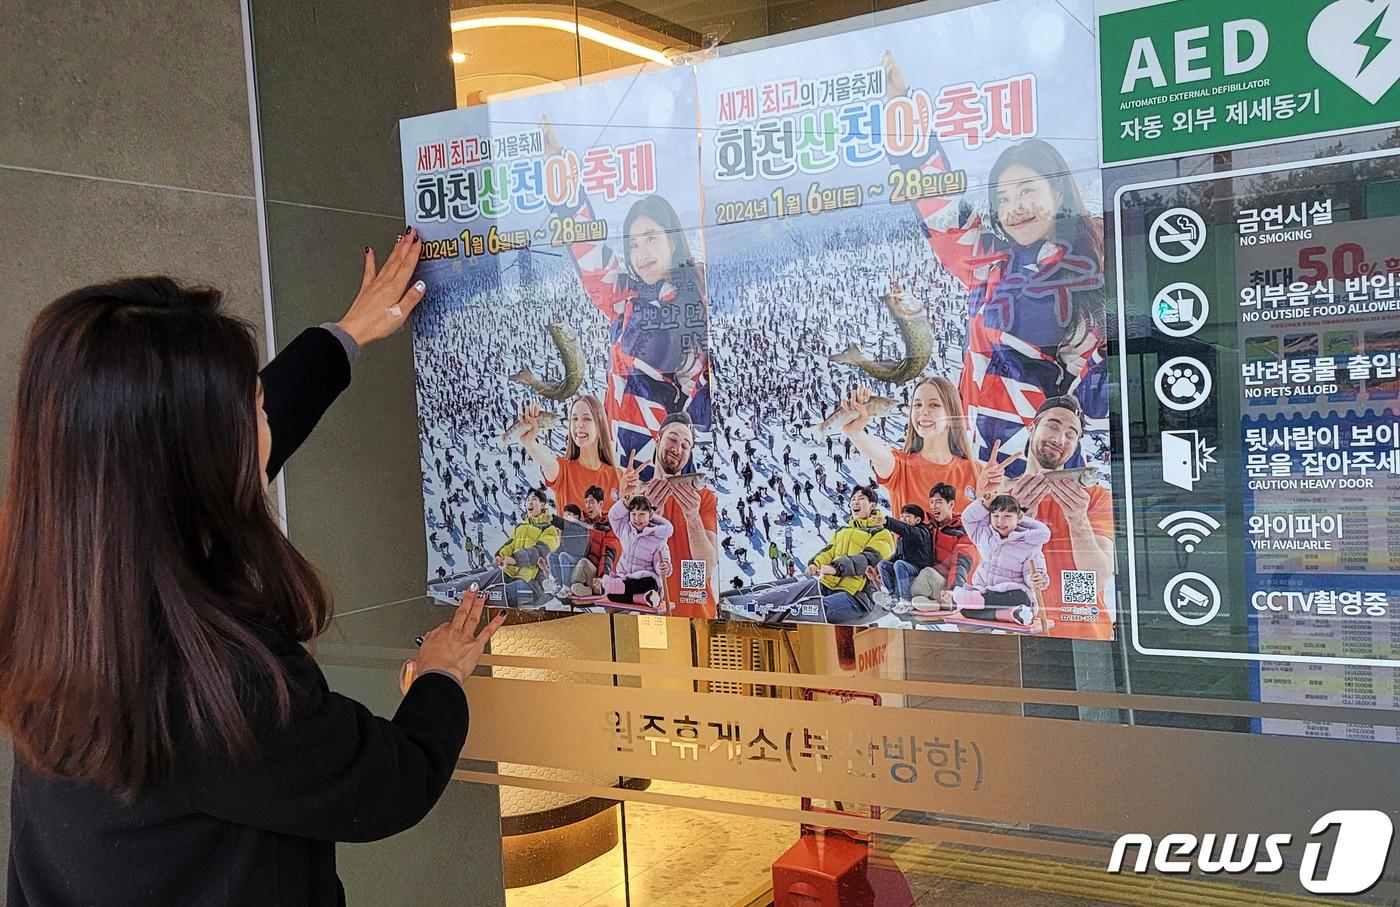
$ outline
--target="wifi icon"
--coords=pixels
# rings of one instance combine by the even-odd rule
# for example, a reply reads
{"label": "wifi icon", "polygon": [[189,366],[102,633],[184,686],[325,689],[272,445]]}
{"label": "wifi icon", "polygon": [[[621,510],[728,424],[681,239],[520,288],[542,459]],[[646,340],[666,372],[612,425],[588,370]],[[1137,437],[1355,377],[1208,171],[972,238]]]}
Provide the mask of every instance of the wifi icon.
{"label": "wifi icon", "polygon": [[1194,552],[1196,546],[1222,526],[1217,520],[1207,514],[1193,510],[1184,510],[1170,514],[1159,522],[1158,527],[1162,529],[1189,553]]}

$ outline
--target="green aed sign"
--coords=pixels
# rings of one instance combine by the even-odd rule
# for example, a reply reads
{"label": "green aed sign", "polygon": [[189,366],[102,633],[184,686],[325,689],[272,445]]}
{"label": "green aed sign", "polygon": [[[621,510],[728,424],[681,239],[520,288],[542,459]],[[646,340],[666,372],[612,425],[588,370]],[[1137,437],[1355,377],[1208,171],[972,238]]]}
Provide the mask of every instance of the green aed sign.
{"label": "green aed sign", "polygon": [[1099,0],[1097,5],[1100,63],[1103,162],[1104,166],[1400,124],[1400,0]]}

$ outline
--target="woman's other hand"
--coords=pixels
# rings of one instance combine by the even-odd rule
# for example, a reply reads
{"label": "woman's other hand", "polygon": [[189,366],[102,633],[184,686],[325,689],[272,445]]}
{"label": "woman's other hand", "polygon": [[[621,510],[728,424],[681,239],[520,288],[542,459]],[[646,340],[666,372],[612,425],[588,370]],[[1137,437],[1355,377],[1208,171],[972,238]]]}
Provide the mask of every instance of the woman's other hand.
{"label": "woman's other hand", "polygon": [[1089,354],[1105,343],[1105,339],[1100,335],[1100,331],[1090,324],[1084,324],[1078,332],[1062,341],[1057,351],[1057,357],[1064,368],[1076,376],[1085,371],[1089,363]]}
{"label": "woman's other hand", "polygon": [[416,676],[431,670],[439,670],[451,674],[461,683],[475,670],[488,642],[507,618],[507,613],[503,611],[477,632],[485,604],[485,597],[473,586],[464,595],[452,619],[442,624],[425,635],[416,663]]}
{"label": "woman's other hand", "polygon": [[910,86],[895,58],[892,51],[887,49],[882,55],[881,64],[885,74],[886,92],[886,98],[892,98],[901,97],[909,94]]}
{"label": "woman's other hand", "polygon": [[381,268],[377,268],[373,250],[367,246],[364,257],[364,272],[360,289],[346,314],[338,323],[361,347],[385,338],[400,328],[423,297],[426,285],[420,280],[409,286],[421,252],[421,237],[410,227],[398,241]]}
{"label": "woman's other hand", "polygon": [[546,155],[551,157],[561,155],[563,150],[562,146],[555,131],[547,117],[542,116],[540,122],[543,144]]}

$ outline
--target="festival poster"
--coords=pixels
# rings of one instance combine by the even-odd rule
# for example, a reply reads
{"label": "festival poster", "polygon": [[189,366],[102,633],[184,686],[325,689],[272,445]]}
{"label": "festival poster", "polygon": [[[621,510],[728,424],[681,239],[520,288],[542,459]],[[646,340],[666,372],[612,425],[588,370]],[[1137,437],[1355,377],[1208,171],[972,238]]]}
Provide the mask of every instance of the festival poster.
{"label": "festival poster", "polygon": [[[733,618],[1112,639],[1114,532],[1110,494],[1102,207],[1095,88],[1091,3],[1009,0],[703,63],[698,68],[711,330],[714,345],[723,612]],[[998,35],[997,53],[986,53],[985,35]]]}
{"label": "festival poster", "polygon": [[430,596],[451,603],[473,582],[498,606],[567,611],[609,609],[703,617],[715,615],[715,495],[707,479],[713,434],[705,284],[701,257],[694,73],[685,69],[637,71],[584,86],[405,120],[401,123],[405,202],[408,220],[426,239],[419,275],[429,288],[413,318]]}

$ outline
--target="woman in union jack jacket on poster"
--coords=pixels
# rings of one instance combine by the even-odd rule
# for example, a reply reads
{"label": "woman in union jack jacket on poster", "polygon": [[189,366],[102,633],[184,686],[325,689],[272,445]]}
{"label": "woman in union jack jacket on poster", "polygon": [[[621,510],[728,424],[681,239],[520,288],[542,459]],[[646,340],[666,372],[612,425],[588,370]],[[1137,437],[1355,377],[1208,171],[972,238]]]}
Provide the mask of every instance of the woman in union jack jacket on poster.
{"label": "woman in union jack jacket on poster", "polygon": [[[939,260],[968,290],[968,337],[959,389],[971,431],[975,458],[986,463],[994,444],[1004,453],[1024,452],[1036,411],[1047,398],[1076,396],[1089,423],[1107,419],[1108,401],[1103,268],[1103,229],[1101,220],[1089,215],[1066,159],[1045,140],[1027,139],[1004,150],[988,173],[987,215],[975,212],[969,204],[944,195],[915,201],[930,247]],[[930,123],[930,152],[925,160],[899,161],[900,165],[938,173],[952,169]],[[888,50],[883,57],[888,97],[906,95],[911,88]],[[1006,472],[1017,477],[1026,464],[1018,459]],[[1083,466],[1081,453],[1065,467]]]}
{"label": "woman in union jack jacket on poster", "polygon": [[[687,413],[699,439],[707,437],[712,427],[706,301],[703,268],[694,261],[676,210],[664,197],[653,194],[636,200],[623,221],[622,254],[600,241],[577,241],[569,246],[585,291],[610,324],[610,359],[604,408],[615,429],[619,451],[648,460],[657,431],[670,414]],[[558,216],[592,221],[597,214],[581,189],[575,208],[555,208]],[[557,136],[547,119],[541,122],[547,155],[563,152]]]}

